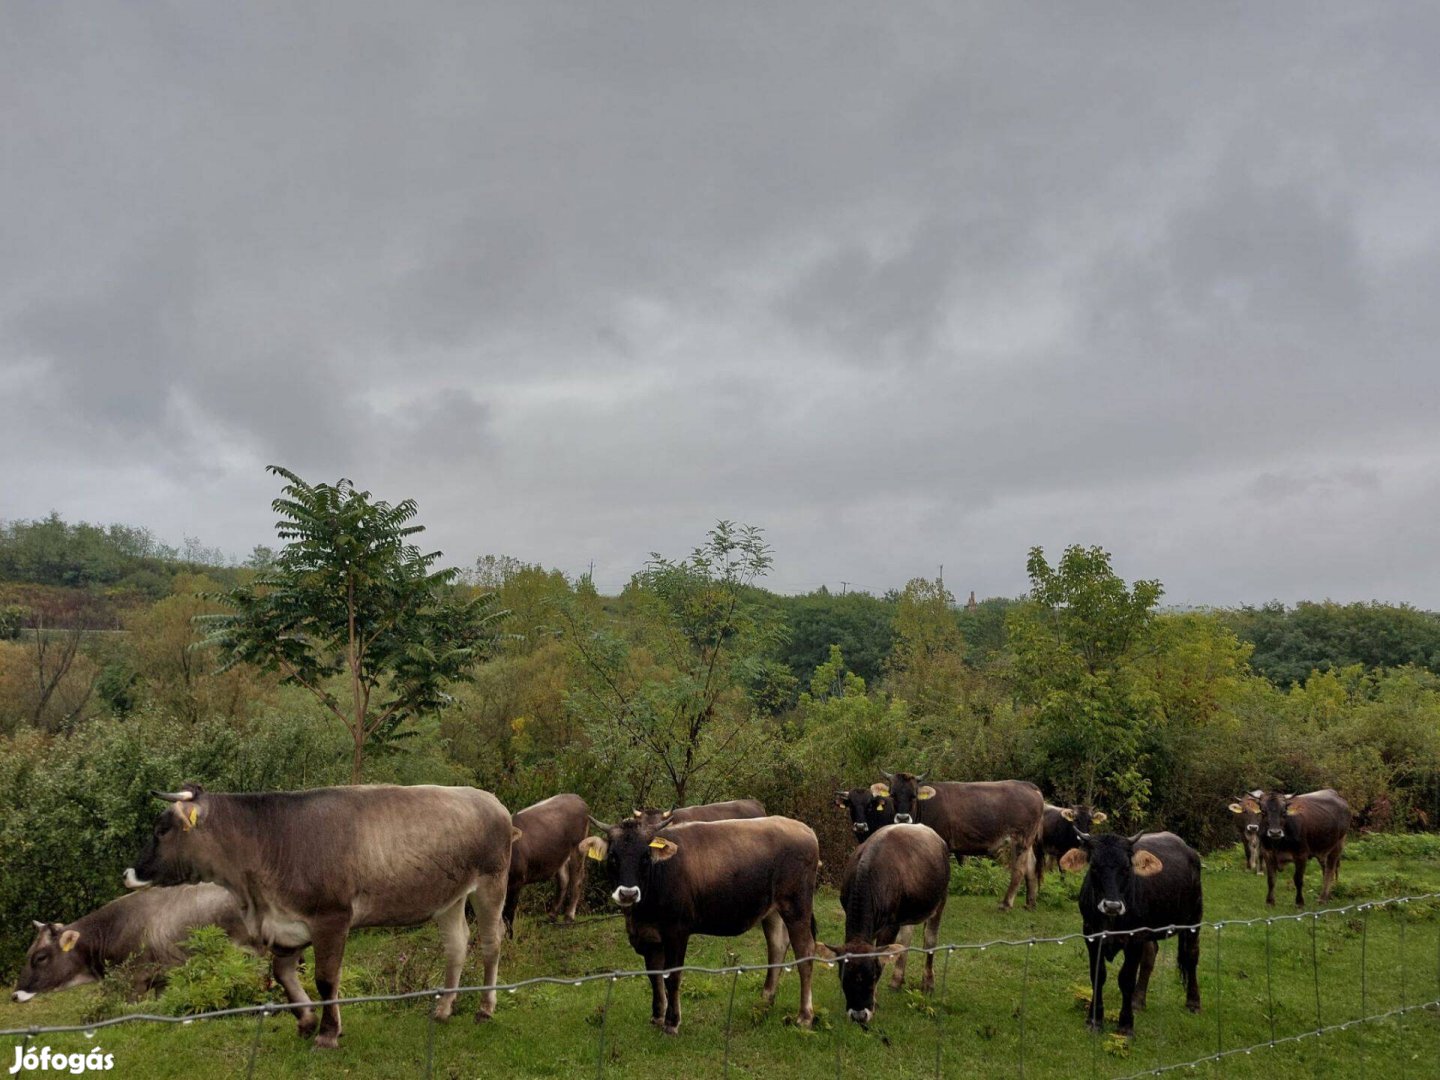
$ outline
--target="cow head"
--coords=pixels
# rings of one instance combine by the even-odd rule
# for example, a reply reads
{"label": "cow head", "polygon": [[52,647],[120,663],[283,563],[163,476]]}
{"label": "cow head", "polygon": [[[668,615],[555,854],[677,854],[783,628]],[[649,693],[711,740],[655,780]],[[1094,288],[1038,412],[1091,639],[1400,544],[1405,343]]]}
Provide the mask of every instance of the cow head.
{"label": "cow head", "polygon": [[1067,851],[1059,863],[1068,872],[1075,872],[1088,865],[1089,869],[1082,891],[1082,902],[1087,893],[1094,898],[1098,913],[1105,918],[1122,917],[1133,905],[1135,879],[1153,876],[1163,870],[1163,863],[1154,853],[1133,847],[1138,835],[1128,838],[1113,834],[1096,835],[1082,834],[1080,846]]}
{"label": "cow head", "polygon": [[660,835],[658,830],[633,817],[611,826],[591,817],[591,824],[605,834],[601,837],[586,837],[578,846],[586,856],[602,863],[609,880],[615,887],[610,897],[621,907],[628,909],[641,902],[647,892],[656,886],[656,867],[676,855],[679,849],[675,841]]}
{"label": "cow head", "polygon": [[[893,800],[887,794],[876,794],[873,787],[835,791],[834,805],[846,811],[850,817],[852,831],[857,842],[862,842],[881,828],[894,822]],[[885,785],[874,785],[881,788]]]}
{"label": "cow head", "polygon": [[1105,812],[1096,810],[1085,804],[1071,806],[1059,808],[1061,817],[1069,825],[1072,845],[1077,844],[1080,836],[1090,834],[1096,826],[1102,824],[1109,819]]}
{"label": "cow head", "polygon": [[632,815],[634,819],[639,821],[647,827],[658,828],[668,822],[674,813],[674,808],[662,810],[653,806],[633,810]]}
{"label": "cow head", "polygon": [[885,782],[873,785],[871,790],[878,795],[883,793],[891,798],[894,812],[893,819],[894,823],[913,823],[921,818],[919,803],[934,796],[935,789],[923,783],[929,774],[887,773]]}
{"label": "cow head", "polygon": [[42,992],[65,989],[97,981],[97,974],[90,969],[88,943],[81,942],[81,933],[60,924],[35,921],[36,937],[28,951],[11,1001],[24,1003]]}
{"label": "cow head", "polygon": [[155,885],[169,886],[201,881],[201,864],[209,844],[206,827],[209,809],[203,788],[198,784],[191,783],[175,793],[151,792],[155,797],[169,804],[158,816],[151,836],[134,865],[126,870],[123,881],[127,888],[140,889]]}
{"label": "cow head", "polygon": [[1259,815],[1259,824],[1262,837],[1268,840],[1277,841],[1285,839],[1287,834],[1293,835],[1294,828],[1289,819],[1298,813],[1298,806],[1294,803],[1295,795],[1272,792],[1263,793],[1257,800],[1253,794],[1241,804],[1248,810],[1254,804],[1254,812]]}
{"label": "cow head", "polygon": [[904,945],[894,944],[881,948],[858,938],[837,948],[816,942],[816,955],[828,960],[838,961],[841,985],[846,1004],[847,1017],[859,1023],[868,1024],[876,1010],[876,991],[884,966],[907,950]]}
{"label": "cow head", "polygon": [[1261,817],[1259,801],[1265,796],[1262,790],[1254,790],[1243,796],[1239,796],[1228,803],[1228,810],[1235,815],[1243,831],[1251,837],[1259,833]]}

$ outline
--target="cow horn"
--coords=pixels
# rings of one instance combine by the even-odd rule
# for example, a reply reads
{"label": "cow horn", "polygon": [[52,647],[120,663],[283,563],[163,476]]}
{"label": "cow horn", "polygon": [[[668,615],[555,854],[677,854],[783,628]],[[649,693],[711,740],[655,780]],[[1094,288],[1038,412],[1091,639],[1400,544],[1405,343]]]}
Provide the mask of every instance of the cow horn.
{"label": "cow horn", "polygon": [[48,924],[44,922],[36,920],[32,920],[32,924],[37,932],[42,932],[48,928]]}
{"label": "cow horn", "polygon": [[603,832],[607,832],[613,828],[612,825],[604,823],[593,816],[587,814],[587,819],[593,827]]}
{"label": "cow horn", "polygon": [[914,777],[917,784],[924,782],[928,778],[929,772],[925,772]]}
{"label": "cow horn", "polygon": [[1082,843],[1087,844],[1091,842],[1092,838],[1091,834],[1076,829],[1076,836]]}
{"label": "cow horn", "polygon": [[1126,842],[1131,845],[1137,842],[1142,836],[1146,835],[1145,829],[1126,838]]}
{"label": "cow horn", "polygon": [[1248,795],[1253,798],[1262,798],[1264,794],[1263,790],[1257,789],[1248,792]]}
{"label": "cow horn", "polygon": [[882,774],[886,779],[888,783],[893,783],[895,775],[894,773],[882,770]]}
{"label": "cow horn", "polygon": [[190,801],[194,799],[194,793],[189,790],[185,790],[169,793],[151,790],[151,794],[158,799],[169,802],[186,801]]}

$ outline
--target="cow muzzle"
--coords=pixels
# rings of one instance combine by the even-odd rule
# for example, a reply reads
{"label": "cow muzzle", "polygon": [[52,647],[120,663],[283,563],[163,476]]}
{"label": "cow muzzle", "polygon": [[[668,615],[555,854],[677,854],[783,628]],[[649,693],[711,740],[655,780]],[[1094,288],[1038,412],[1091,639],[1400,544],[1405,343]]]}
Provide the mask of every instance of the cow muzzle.
{"label": "cow muzzle", "polygon": [[24,1003],[33,999],[36,995],[35,993],[21,990],[17,990],[12,993],[11,998],[13,1002],[20,1003]]}
{"label": "cow muzzle", "polygon": [[912,815],[908,814],[897,814],[894,819],[895,823],[902,824],[906,824],[913,823]]}
{"label": "cow muzzle", "polygon": [[1098,909],[1102,915],[1111,916],[1118,916],[1125,914],[1126,906],[1123,901],[1115,900],[1101,900],[1098,904]]}
{"label": "cow muzzle", "polygon": [[632,906],[638,902],[641,896],[641,888],[622,886],[616,888],[612,894],[612,899],[622,908]]}
{"label": "cow muzzle", "polygon": [[863,1009],[847,1009],[847,1016],[851,1020],[861,1024],[868,1024],[873,1015],[873,1010],[868,1008]]}
{"label": "cow muzzle", "polygon": [[1280,839],[1284,837],[1284,829],[1268,828],[1266,834],[1268,838],[1275,839]]}
{"label": "cow muzzle", "polygon": [[869,827],[867,823],[861,822],[857,823],[852,823],[852,829],[855,834],[862,835],[868,833]]}
{"label": "cow muzzle", "polygon": [[123,878],[123,883],[126,888],[134,890],[148,888],[153,883],[141,879],[137,876],[133,867],[126,869]]}
{"label": "cow muzzle", "polygon": [[1246,825],[1246,831],[1252,833],[1258,833],[1259,829],[1258,824],[1251,823],[1251,824]]}

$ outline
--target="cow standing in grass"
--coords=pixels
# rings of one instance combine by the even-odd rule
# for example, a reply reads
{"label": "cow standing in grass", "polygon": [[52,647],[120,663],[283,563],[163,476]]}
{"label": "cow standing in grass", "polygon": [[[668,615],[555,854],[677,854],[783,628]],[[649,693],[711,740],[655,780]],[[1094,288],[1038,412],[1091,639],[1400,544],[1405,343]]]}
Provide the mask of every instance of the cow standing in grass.
{"label": "cow standing in grass", "polygon": [[748,819],[766,817],[764,804],[754,799],[738,799],[663,810],[650,807],[633,810],[633,817],[648,827],[657,828],[666,824],[678,824],[690,822]]}
{"label": "cow standing in grass", "polygon": [[1260,815],[1260,841],[1265,860],[1267,883],[1266,905],[1274,906],[1275,879],[1280,866],[1288,862],[1294,862],[1295,903],[1299,907],[1305,907],[1303,884],[1306,865],[1311,857],[1321,862],[1322,871],[1321,904],[1329,900],[1335,883],[1351,820],[1351,811],[1345,800],[1332,788],[1299,795],[1268,792],[1257,798],[1250,796],[1243,801],[1244,808]]}
{"label": "cow standing in grass", "polygon": [[948,782],[924,784],[925,774],[886,773],[886,782],[871,789],[893,800],[895,823],[919,822],[931,826],[946,842],[958,863],[966,855],[988,855],[996,858],[1003,849],[1009,847],[1012,878],[1000,908],[1010,910],[1023,879],[1026,887],[1026,909],[1034,910],[1038,888],[1034,849],[1040,841],[1045,800],[1035,784],[1015,780],[970,783]]}
{"label": "cow standing in grass", "polygon": [[191,932],[200,927],[216,925],[239,946],[253,950],[254,944],[247,933],[235,898],[223,888],[209,883],[150,889],[120,897],[68,924],[34,922],[37,935],[28,952],[11,1000],[25,1003],[40,993],[65,989],[100,981],[111,967],[133,960],[136,970],[135,992],[142,992],[163,982],[165,971],[185,961],[184,943]]}
{"label": "cow standing in grass", "polygon": [[893,823],[895,818],[892,800],[887,795],[877,795],[875,789],[886,787],[877,783],[870,788],[856,788],[835,791],[834,805],[847,813],[851,824],[851,830],[857,844],[861,844],[882,829]]}
{"label": "cow standing in grass", "polygon": [[1094,826],[1104,823],[1109,817],[1104,811],[1095,811],[1087,805],[1060,807],[1046,803],[1043,812],[1041,837],[1035,852],[1037,886],[1042,884],[1047,862],[1053,862],[1058,866],[1060,858],[1068,851],[1080,845],[1080,835],[1092,833]]}
{"label": "cow standing in grass", "polygon": [[[916,924],[925,924],[924,948],[935,949],[948,892],[950,850],[938,833],[923,824],[895,824],[877,832],[869,841],[857,847],[848,859],[841,885],[841,902],[846,914],[844,945],[819,947],[819,955],[841,960],[840,978],[849,1018],[865,1025],[876,1012],[876,989],[884,963],[895,961],[892,989],[903,988],[907,954]],[[934,989],[933,950],[927,953],[921,991],[928,993]]]}
{"label": "cow standing in grass", "polygon": [[[602,862],[613,889],[612,898],[624,911],[630,944],[643,959],[652,983],[652,1021],[669,1034],[678,1034],[681,1018],[680,998],[681,972],[659,973],[684,965],[690,937],[695,934],[735,937],[761,923],[771,966],[783,963],[787,946],[792,947],[799,967],[801,1006],[797,1024],[808,1028],[813,1020],[811,956],[814,950],[813,898],[819,862],[819,848],[814,832],[804,824],[782,816],[755,819],[684,823],[654,828],[635,818],[615,825],[592,822],[605,836],[585,838],[581,846],[588,856]],[[774,1000],[781,970],[776,965],[768,971],[763,992],[766,1002]]]}
{"label": "cow standing in grass", "polygon": [[[211,793],[192,783],[179,792],[155,795],[171,804],[158,817],[152,836],[123,880],[130,889],[208,881],[224,886],[236,899],[249,935],[272,951],[274,973],[295,1005],[302,1037],[315,1031],[315,1047],[337,1048],[341,1030],[339,1006],[325,1004],[319,1026],[295,971],[302,949],[313,944],[316,986],[323,1000],[339,997],[341,964],[349,930],[367,926],[412,926],[433,918],[440,928],[446,955],[445,988],[457,988],[468,948],[467,897],[474,904],[486,985],[496,984],[503,927],[502,914],[513,840],[518,836],[508,812],[491,793],[465,787],[365,786],[248,794]],[[455,993],[440,994],[433,1015],[444,1020],[451,1014]],[[483,993],[477,1020],[494,1013],[496,994]]]}
{"label": "cow standing in grass", "polygon": [[[1246,869],[1258,875],[1264,871],[1260,837],[1260,824],[1261,818],[1258,807],[1258,802],[1265,794],[1260,790],[1252,790],[1245,796],[1237,797],[1228,804],[1228,809],[1235,817],[1245,851],[1245,861]],[[1255,803],[1257,809],[1251,810],[1246,807],[1249,802]]]}
{"label": "cow standing in grass", "polygon": [[1087,1024],[1096,1031],[1104,1029],[1103,992],[1107,963],[1123,950],[1124,960],[1117,979],[1122,999],[1117,1029],[1119,1035],[1133,1035],[1135,1007],[1144,1008],[1159,941],[1174,934],[1179,937],[1178,966],[1186,988],[1186,1008],[1194,1014],[1201,1010],[1198,980],[1200,922],[1203,911],[1200,855],[1173,833],[1161,832],[1127,838],[1118,835],[1082,836],[1080,846],[1066,853],[1060,864],[1069,872],[1088,867],[1078,900],[1087,945],[1092,994]]}
{"label": "cow standing in grass", "polygon": [[573,924],[583,888],[587,861],[577,846],[588,832],[588,806],[579,795],[560,793],[513,814],[513,824],[521,833],[513,848],[502,918],[512,938],[514,917],[521,890],[528,884],[553,879],[556,885],[556,893],[550,912],[552,920],[563,918]]}

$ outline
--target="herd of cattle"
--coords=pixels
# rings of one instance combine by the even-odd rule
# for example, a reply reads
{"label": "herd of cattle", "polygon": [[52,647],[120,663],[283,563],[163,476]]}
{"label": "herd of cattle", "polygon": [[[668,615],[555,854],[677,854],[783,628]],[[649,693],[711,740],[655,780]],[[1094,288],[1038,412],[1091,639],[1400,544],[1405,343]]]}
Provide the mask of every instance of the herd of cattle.
{"label": "herd of cattle", "polygon": [[[812,904],[821,860],[812,828],[747,799],[667,810],[642,809],[612,825],[595,819],[580,796],[562,793],[512,815],[492,794],[471,788],[375,786],[244,794],[212,793],[195,784],[156,796],[168,803],[124,883],[134,892],[68,924],[40,922],[12,1000],[95,981],[111,966],[134,957],[150,978],[183,961],[182,943],[195,927],[218,924],[237,944],[271,955],[272,971],[297,1016],[300,1034],[333,1049],[341,1034],[339,1006],[326,1002],[319,1018],[297,975],[302,950],[313,946],[315,986],[324,1002],[338,997],[341,961],[351,928],[438,923],[446,956],[445,989],[457,988],[470,941],[466,902],[474,909],[485,985],[497,983],[501,942],[526,884],[554,880],[553,917],[574,921],[589,859],[600,863],[652,984],[652,1021],[672,1035],[679,1030],[681,972],[691,935],[735,936],[762,925],[770,965],[763,992],[772,1001],[787,950],[794,954],[801,984],[800,1026],[812,1024],[812,957],[837,964],[848,1017],[865,1024],[873,1017],[882,966],[894,960],[893,986],[902,986],[913,928],[923,925],[925,948],[934,949],[948,893],[950,857],[1010,855],[1011,879],[1001,906],[1010,909],[1023,880],[1031,909],[1047,860],[1085,875],[1079,897],[1093,991],[1088,1023],[1101,1028],[1106,964],[1122,951],[1120,1033],[1133,1032],[1133,1007],[1143,1007],[1159,940],[1175,934],[1189,1010],[1198,1011],[1199,922],[1202,914],[1200,855],[1174,833],[1104,834],[1092,832],[1107,816],[1086,806],[1052,807],[1029,782],[927,783],[925,775],[886,773],[883,782],[836,793],[835,805],[848,813],[856,844],[842,875],[845,940],[832,946],[818,940]],[[1254,790],[1228,804],[1245,838],[1248,867],[1265,865],[1270,905],[1279,866],[1293,861],[1297,904],[1303,906],[1304,867],[1315,857],[1323,870],[1322,903],[1333,888],[1350,821],[1349,807],[1335,791],[1299,795]],[[494,1014],[494,990],[482,994],[477,1020]],[[450,1016],[454,992],[437,1000],[436,1017]],[[927,953],[922,989],[933,988],[933,953]]]}

